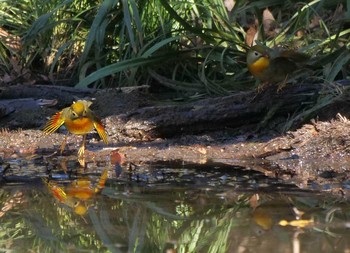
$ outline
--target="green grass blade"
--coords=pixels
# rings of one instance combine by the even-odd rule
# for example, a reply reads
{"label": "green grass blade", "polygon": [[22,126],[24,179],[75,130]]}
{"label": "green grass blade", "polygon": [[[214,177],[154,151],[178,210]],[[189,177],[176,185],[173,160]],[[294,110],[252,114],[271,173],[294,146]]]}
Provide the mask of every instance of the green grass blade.
{"label": "green grass blade", "polygon": [[[117,3],[117,1],[113,0],[104,0],[99,9],[95,18],[94,19],[88,34],[85,45],[84,50],[80,59],[79,69],[81,68],[88,58],[90,52],[92,48],[98,37],[101,37],[98,35],[105,34],[100,32],[101,29],[105,29],[106,25],[104,21],[105,21],[107,15],[111,10]],[[99,38],[100,44],[103,39],[103,38]]]}
{"label": "green grass blade", "polygon": [[128,0],[122,0],[122,4],[124,17],[124,25],[126,26],[129,38],[129,41],[134,52],[135,53],[137,52],[137,48],[135,40],[134,32],[133,31],[131,15],[129,7]]}
{"label": "green grass blade", "polygon": [[102,68],[91,74],[77,84],[75,87],[79,88],[86,87],[90,84],[96,81],[105,77],[128,69],[137,67],[146,66],[150,64],[158,62],[163,61],[169,57],[164,55],[165,56],[160,56],[150,57],[146,58],[142,57],[132,59],[123,61],[113,64],[107,66]]}
{"label": "green grass blade", "polygon": [[334,81],[339,72],[341,72],[344,67],[349,63],[350,59],[350,54],[348,50],[344,50],[335,60],[332,64],[325,79],[330,82]]}
{"label": "green grass blade", "polygon": [[176,36],[174,37],[170,37],[159,42],[154,45],[143,53],[143,57],[148,57],[155,53],[157,51],[164,46],[171,43],[171,42],[179,40],[182,37],[180,36]]}

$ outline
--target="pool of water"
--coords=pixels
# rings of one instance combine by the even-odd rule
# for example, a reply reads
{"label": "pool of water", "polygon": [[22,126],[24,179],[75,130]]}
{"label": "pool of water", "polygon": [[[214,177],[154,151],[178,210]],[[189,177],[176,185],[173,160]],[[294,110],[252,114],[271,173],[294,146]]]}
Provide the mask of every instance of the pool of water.
{"label": "pool of water", "polygon": [[[54,161],[55,165],[34,163],[21,165],[22,175],[17,176],[4,173],[1,183],[0,194],[1,201],[0,212],[1,225],[0,236],[0,252],[184,252],[323,252],[350,252],[350,207],[348,202],[337,199],[324,193],[304,191],[291,184],[286,184],[276,179],[267,177],[261,173],[239,167],[217,163],[205,164],[186,164],[180,161],[135,165],[94,164],[83,169],[74,161]],[[24,167],[36,172],[31,174],[23,170]],[[17,166],[15,161],[11,161],[12,167]]]}

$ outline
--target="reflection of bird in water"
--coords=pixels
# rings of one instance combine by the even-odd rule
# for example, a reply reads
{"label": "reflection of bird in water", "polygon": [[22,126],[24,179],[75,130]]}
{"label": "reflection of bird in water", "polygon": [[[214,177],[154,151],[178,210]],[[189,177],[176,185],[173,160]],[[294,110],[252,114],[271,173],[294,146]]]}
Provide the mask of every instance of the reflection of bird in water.
{"label": "reflection of bird in water", "polygon": [[252,214],[252,220],[258,225],[265,230],[267,230],[271,228],[273,224],[273,220],[271,214],[266,209],[260,208],[259,207],[255,209]]}
{"label": "reflection of bird in water", "polygon": [[[83,135],[83,142],[81,147],[78,152],[79,156],[83,156],[85,151],[86,134],[90,133],[94,128],[101,138],[106,144],[108,143],[107,136],[105,129],[100,120],[89,107],[91,106],[92,102],[84,100],[79,100],[73,103],[70,107],[65,108],[51,117],[51,118],[44,127],[43,131],[49,134],[54,132],[64,124],[69,132],[75,134],[79,135]],[[66,138],[61,146],[61,153],[63,152],[66,142]]]}
{"label": "reflection of bird in water", "polygon": [[92,197],[98,193],[105,187],[105,183],[107,179],[108,172],[106,168],[102,173],[97,183],[95,185],[89,178],[84,178],[76,180],[66,187],[62,187],[52,182],[46,180],[45,182],[51,192],[56,199],[63,204],[73,209],[76,214],[83,215],[87,212],[87,207],[88,207],[87,203]]}

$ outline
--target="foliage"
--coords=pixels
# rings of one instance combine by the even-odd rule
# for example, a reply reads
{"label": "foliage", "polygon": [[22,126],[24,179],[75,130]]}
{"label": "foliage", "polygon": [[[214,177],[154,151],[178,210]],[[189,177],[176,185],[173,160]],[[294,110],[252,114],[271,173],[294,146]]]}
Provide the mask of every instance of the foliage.
{"label": "foliage", "polygon": [[[334,4],[331,11],[326,11],[324,1],[314,1],[304,2],[288,1],[282,4],[276,0],[254,1],[199,1],[133,0],[75,1],[71,0],[61,1],[24,0],[16,1],[5,0],[0,3],[1,11],[0,26],[14,36],[21,38],[21,49],[14,52],[8,44],[2,42],[0,49],[0,58],[4,72],[9,71],[11,64],[9,55],[16,55],[23,66],[33,72],[37,71],[50,77],[52,81],[59,81],[63,78],[79,77],[78,87],[84,87],[92,83],[101,87],[138,85],[159,83],[172,89],[189,93],[204,92],[211,94],[224,94],[231,90],[251,87],[252,81],[246,70],[244,62],[246,31],[254,23],[255,17],[263,23],[262,11],[268,7],[275,16],[279,29],[275,36],[263,39],[265,33],[259,33],[266,44],[282,44],[299,47],[301,51],[322,55],[336,51],[343,46],[347,47],[349,30],[345,28],[345,18],[338,17],[347,14]],[[342,77],[340,63],[346,64],[349,60],[349,54],[338,59],[328,59],[329,66],[325,67],[323,77],[329,81]],[[294,36],[301,31],[306,32],[306,36]],[[264,26],[259,26],[260,31]]]}
{"label": "foliage", "polygon": [[[327,85],[334,81],[348,78],[350,57],[349,49],[349,13],[345,1],[336,1],[316,0],[303,2],[291,0],[283,2],[276,0],[253,1],[231,0],[187,0],[183,1],[167,0],[123,0],[79,1],[69,0],[63,1],[22,0],[16,1],[2,0],[0,4],[0,36],[6,39],[0,40],[0,71],[4,83],[42,79],[60,84],[68,83],[77,87],[112,87],[148,85],[154,90],[163,90],[162,86],[177,92],[178,96],[200,97],[201,94],[216,95],[224,95],[237,90],[254,89],[255,81],[247,71],[245,60],[245,53],[249,44],[256,39],[269,46],[278,45],[295,49],[313,56],[313,64],[318,70],[313,73],[314,80]],[[320,104],[328,104],[335,96],[330,96],[328,102],[323,100]]]}

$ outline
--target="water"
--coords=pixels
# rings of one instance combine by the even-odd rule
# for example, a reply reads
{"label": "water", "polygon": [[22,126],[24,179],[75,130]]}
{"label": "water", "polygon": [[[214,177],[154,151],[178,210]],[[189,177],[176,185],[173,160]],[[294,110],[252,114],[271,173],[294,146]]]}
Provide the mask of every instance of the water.
{"label": "water", "polygon": [[349,203],[337,199],[324,193],[304,191],[273,178],[269,178],[258,172],[219,163],[207,164],[185,164],[181,162],[159,162],[152,164],[123,166],[103,164],[88,164],[86,169],[81,169],[77,163],[72,160],[65,161],[51,160],[47,164],[10,162],[13,168],[20,169],[24,174],[16,177],[10,174],[2,180],[0,191],[1,204],[0,209],[1,228],[0,235],[0,252],[184,252],[331,252],[350,252],[349,214]]}

